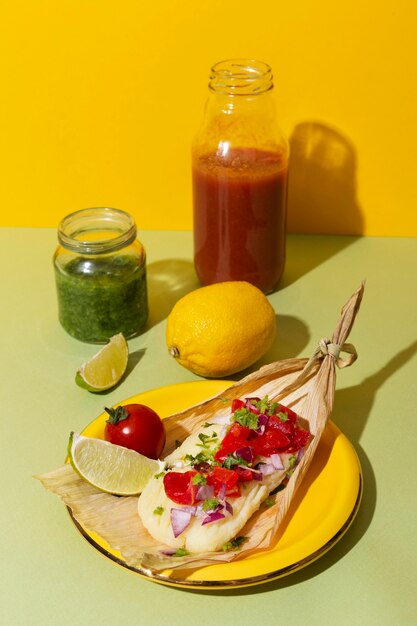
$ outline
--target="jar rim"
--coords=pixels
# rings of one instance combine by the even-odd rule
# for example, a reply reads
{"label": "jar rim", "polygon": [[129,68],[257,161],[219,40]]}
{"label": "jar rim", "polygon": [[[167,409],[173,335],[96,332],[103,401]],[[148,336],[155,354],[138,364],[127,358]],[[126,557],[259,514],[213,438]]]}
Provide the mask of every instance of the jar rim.
{"label": "jar rim", "polygon": [[66,249],[83,254],[102,254],[116,251],[132,243],[136,239],[137,230],[134,218],[128,213],[122,210],[109,207],[93,207],[75,211],[64,217],[58,226],[58,241]]}
{"label": "jar rim", "polygon": [[273,80],[272,69],[267,63],[253,59],[238,58],[219,61],[212,66],[209,79],[209,88],[213,91],[233,96],[246,95],[258,95],[267,92],[273,88]]}

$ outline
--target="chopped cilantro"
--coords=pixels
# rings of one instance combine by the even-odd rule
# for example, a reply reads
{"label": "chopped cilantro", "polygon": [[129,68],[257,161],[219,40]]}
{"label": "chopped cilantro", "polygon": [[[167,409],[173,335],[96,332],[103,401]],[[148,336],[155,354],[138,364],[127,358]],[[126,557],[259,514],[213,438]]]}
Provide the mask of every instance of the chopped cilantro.
{"label": "chopped cilantro", "polygon": [[265,396],[262,400],[258,401],[255,401],[253,404],[259,409],[261,413],[270,416],[274,414],[278,406],[278,403],[276,402],[269,401],[268,396]]}
{"label": "chopped cilantro", "polygon": [[164,511],[165,510],[164,507],[160,506],[158,506],[154,509],[153,514],[156,515],[162,515],[162,514]]}
{"label": "chopped cilantro", "polygon": [[287,413],[281,411],[277,413],[277,417],[279,418],[281,422],[285,422],[288,421],[289,417],[288,417]]}
{"label": "chopped cilantro", "polygon": [[272,498],[268,497],[264,502],[265,506],[269,508],[273,506],[275,504],[275,500]]}
{"label": "chopped cilantro", "polygon": [[292,455],[288,460],[288,468],[286,472],[288,476],[291,476],[295,470],[295,468],[297,464],[297,457],[296,455]]}
{"label": "chopped cilantro", "polygon": [[248,466],[249,464],[248,462],[238,455],[234,456],[232,454],[228,454],[224,461],[223,460],[222,466],[226,468],[227,469],[232,469],[234,466],[239,465]]}
{"label": "chopped cilantro", "polygon": [[181,446],[182,442],[178,440],[175,440],[175,449],[176,449]]}
{"label": "chopped cilantro", "polygon": [[196,455],[187,454],[184,456],[184,460],[192,465],[197,465],[200,463],[209,463],[215,465],[220,464],[214,460],[214,452],[210,450],[205,449]]}
{"label": "chopped cilantro", "polygon": [[202,485],[206,484],[207,481],[205,476],[202,474],[198,473],[192,477],[192,484],[195,485]]}
{"label": "chopped cilantro", "polygon": [[254,430],[258,429],[258,416],[250,411],[250,410],[245,408],[241,408],[236,410],[233,416],[234,421],[238,422],[241,425]]}
{"label": "chopped cilantro", "polygon": [[162,471],[154,475],[154,478],[157,479],[161,478],[161,477],[165,476],[166,472],[167,471]]}
{"label": "chopped cilantro", "polygon": [[243,543],[247,540],[247,537],[241,536],[240,536],[230,541],[225,543],[222,548],[223,551],[227,551],[237,549],[239,549]]}
{"label": "chopped cilantro", "polygon": [[198,433],[198,437],[201,442],[201,444],[196,444],[199,446],[204,448],[205,449],[209,448],[211,444],[218,444],[217,433],[213,432],[211,436],[203,433]]}
{"label": "chopped cilantro", "polygon": [[202,506],[202,510],[207,511],[214,510],[219,503],[219,500],[216,498],[207,498],[209,499],[205,499]]}
{"label": "chopped cilantro", "polygon": [[178,548],[175,552],[173,556],[178,557],[186,556],[190,554],[189,551],[184,548]]}
{"label": "chopped cilantro", "polygon": [[204,428],[208,428],[212,426],[214,424],[207,422],[205,422],[203,426]]}

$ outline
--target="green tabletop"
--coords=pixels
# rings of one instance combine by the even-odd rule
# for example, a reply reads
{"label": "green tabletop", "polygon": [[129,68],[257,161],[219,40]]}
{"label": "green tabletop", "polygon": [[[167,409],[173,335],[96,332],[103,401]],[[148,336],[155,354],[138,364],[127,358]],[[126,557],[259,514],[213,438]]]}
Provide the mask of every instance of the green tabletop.
{"label": "green tabletop", "polygon": [[416,283],[417,239],[313,236],[289,236],[286,272],[279,290],[269,297],[278,315],[278,338],[261,363],[284,358],[311,355],[319,340],[332,332],[342,306],[365,278],[366,288],[363,303],[349,340],[355,345],[360,357],[352,367],[338,371],[333,420],[348,437],[356,450],[363,468],[364,492],[359,514],[345,536],[326,555],[295,574],[255,587],[218,591],[185,590],[159,585],[118,566],[94,550],[78,533],[63,505],[31,476],[57,468],[64,461],[69,431],[80,431],[103,410],[104,405],[114,404],[137,393],[162,386],[200,379],[176,363],[165,347],[165,319],[176,299],[198,286],[192,264],[192,233],[146,231],[140,234],[148,253],[148,284],[151,315],[146,331],[128,342],[132,356],[129,374],[117,388],[104,395],[94,395],[74,385],[74,374],[78,366],[95,353],[97,348],[71,338],[59,327],[51,259],[57,240],[54,229],[0,229],[1,304],[0,309],[1,345],[0,373],[2,406],[1,427],[1,589],[2,625],[59,626],[84,624],[160,626],[207,625],[291,624],[328,625],[411,625],[417,622],[416,462],[417,294]]}

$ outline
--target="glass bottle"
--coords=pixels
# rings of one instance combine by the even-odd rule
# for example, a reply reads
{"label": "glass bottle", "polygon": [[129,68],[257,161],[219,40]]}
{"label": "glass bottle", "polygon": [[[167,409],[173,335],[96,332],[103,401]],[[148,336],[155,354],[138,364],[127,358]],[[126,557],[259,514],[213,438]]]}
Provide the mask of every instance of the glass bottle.
{"label": "glass bottle", "polygon": [[148,316],[148,310],[146,276],[146,254],[143,245],[136,239],[137,229],[133,218],[126,212],[112,208],[91,208],[77,211],[64,218],[58,228],[58,245],[53,258],[56,283],[60,324],[69,334],[81,341],[95,343],[106,343],[113,335],[122,332],[127,339],[136,334],[143,328]]}
{"label": "glass bottle", "polygon": [[230,280],[246,280],[268,294],[276,288],[283,272],[285,261],[287,178],[288,169],[289,145],[278,126],[273,98],[273,80],[271,68],[263,62],[243,59],[222,61],[212,67],[209,82],[209,93],[202,125],[195,138],[192,149],[194,241],[194,262],[197,275],[203,285]]}

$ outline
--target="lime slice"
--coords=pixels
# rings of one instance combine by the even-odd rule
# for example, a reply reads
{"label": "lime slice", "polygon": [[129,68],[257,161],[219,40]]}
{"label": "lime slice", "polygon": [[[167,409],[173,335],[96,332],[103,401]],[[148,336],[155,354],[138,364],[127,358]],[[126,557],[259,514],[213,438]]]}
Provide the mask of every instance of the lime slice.
{"label": "lime slice", "polygon": [[127,341],[121,332],[111,338],[108,344],[101,348],[98,353],[80,367],[76,374],[75,380],[78,385],[92,392],[100,392],[110,389],[118,383],[126,370],[129,354]]}
{"label": "lime slice", "polygon": [[141,492],[152,477],[163,470],[165,463],[161,461],[150,459],[134,451],[100,439],[85,437],[79,434],[72,432],[69,439],[68,450],[68,457],[73,468],[83,479],[102,491],[116,495],[127,496],[135,495]]}

